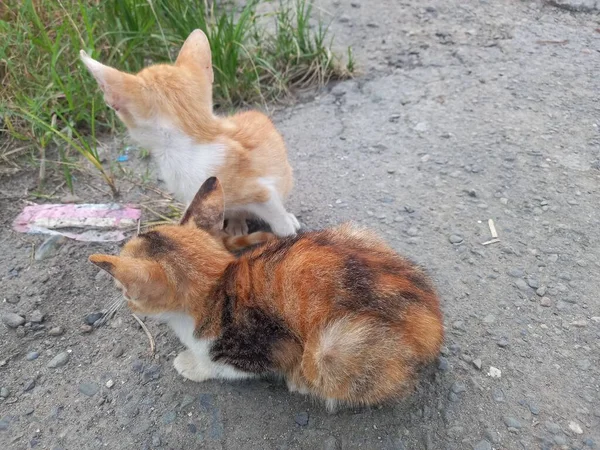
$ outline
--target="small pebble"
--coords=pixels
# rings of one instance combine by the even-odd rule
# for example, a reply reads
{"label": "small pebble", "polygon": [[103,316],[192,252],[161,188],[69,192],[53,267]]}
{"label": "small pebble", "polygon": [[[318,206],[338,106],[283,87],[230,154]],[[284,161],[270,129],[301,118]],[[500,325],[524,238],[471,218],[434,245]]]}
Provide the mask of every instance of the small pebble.
{"label": "small pebble", "polygon": [[48,335],[51,336],[59,336],[63,334],[64,332],[63,328],[59,326],[51,328],[48,332]]}
{"label": "small pebble", "polygon": [[152,445],[155,447],[160,447],[161,443],[160,437],[156,434],[155,433],[152,437]]}
{"label": "small pebble", "polygon": [[522,279],[517,279],[515,283],[516,287],[520,290],[523,291],[529,291],[530,289],[529,285]]}
{"label": "small pebble", "polygon": [[459,235],[454,234],[449,236],[449,242],[453,244],[458,244],[463,242],[463,237]]}
{"label": "small pebble", "polygon": [[162,417],[162,422],[166,425],[173,423],[176,419],[177,416],[175,411],[167,411]]}
{"label": "small pebble", "polygon": [[4,398],[8,398],[10,394],[9,388],[3,387],[1,388],[0,389],[0,397]]}
{"label": "small pebble", "polygon": [[438,369],[443,372],[448,371],[449,367],[448,359],[446,357],[442,356],[441,355],[438,359]]}
{"label": "small pebble", "polygon": [[45,316],[42,312],[38,310],[34,310],[31,315],[30,319],[29,320],[34,323],[39,323],[43,322]]}
{"label": "small pebble", "polygon": [[110,389],[111,388],[114,386],[114,381],[111,379],[110,379],[106,382],[105,386]]}
{"label": "small pebble", "polygon": [[491,323],[495,322],[495,316],[491,314],[487,314],[483,319],[483,323],[487,324],[491,324]]}
{"label": "small pebble", "polygon": [[102,318],[103,314],[100,312],[93,312],[95,313],[88,314],[85,318],[85,323],[88,325],[94,325],[95,322]]}
{"label": "small pebble", "polygon": [[501,370],[492,366],[491,365],[488,372],[488,376],[489,376],[492,378],[501,378]]}
{"label": "small pebble", "polygon": [[504,422],[507,427],[510,428],[520,429],[522,426],[520,422],[515,418],[509,416],[505,416],[503,419]]}
{"label": "small pebble", "polygon": [[84,334],[90,333],[93,329],[94,328],[90,325],[84,324],[79,327],[81,333]]}
{"label": "small pebble", "polygon": [[116,359],[124,354],[124,347],[121,345],[117,345],[113,351],[113,355]]}
{"label": "small pebble", "polygon": [[538,289],[540,286],[539,282],[536,278],[530,277],[527,279],[527,283],[531,288],[536,289]]}
{"label": "small pebble", "polygon": [[547,287],[545,286],[541,286],[536,290],[536,294],[541,297],[544,297],[547,291]]}
{"label": "small pebble", "polygon": [[25,323],[25,319],[21,316],[17,314],[9,312],[8,313],[4,313],[2,316],[2,322],[8,327],[12,328],[16,328],[24,324]]}
{"label": "small pebble", "polygon": [[540,410],[538,406],[534,403],[529,402],[528,405],[530,412],[534,415],[538,415],[540,412]]}
{"label": "small pebble", "polygon": [[544,307],[548,307],[552,306],[552,302],[550,298],[546,297],[542,297],[540,300],[540,305]]}
{"label": "small pebble", "polygon": [[559,425],[555,423],[550,421],[546,421],[544,424],[546,430],[552,434],[558,434],[562,432],[562,431]]}
{"label": "small pebble", "polygon": [[519,268],[513,268],[508,271],[508,275],[515,278],[520,278],[524,276],[525,274],[524,270],[523,270]]}
{"label": "small pebble", "polygon": [[58,368],[63,366],[68,362],[70,357],[69,353],[65,352],[58,353],[47,365],[48,368]]}
{"label": "small pebble", "polygon": [[497,345],[502,348],[506,348],[509,344],[509,342],[507,338],[503,337],[498,341],[497,340]]}
{"label": "small pebble", "polygon": [[481,370],[482,366],[482,360],[479,358],[475,359],[472,362],[473,365],[476,369]]}
{"label": "small pebble", "polygon": [[486,440],[482,440],[473,447],[474,449],[475,450],[492,450],[492,447],[491,443]]}
{"label": "small pebble", "polygon": [[455,394],[458,394],[466,391],[467,390],[466,386],[462,383],[458,382],[456,382],[452,384],[451,389]]}
{"label": "small pebble", "polygon": [[296,424],[301,425],[299,426],[304,426],[308,425],[309,419],[309,417],[308,412],[301,412],[297,414],[296,413],[295,420]]}
{"label": "small pebble", "polygon": [[91,397],[95,395],[100,389],[100,388],[97,384],[90,382],[84,382],[79,385],[79,392],[89,397]]}
{"label": "small pebble", "polygon": [[39,357],[39,353],[35,351],[31,352],[26,355],[26,358],[28,361],[32,361],[38,358]]}
{"label": "small pebble", "polygon": [[27,392],[31,390],[35,387],[36,383],[35,384],[35,379],[30,379],[26,381],[26,382],[23,389],[23,392]]}
{"label": "small pebble", "polygon": [[578,434],[583,434],[583,431],[581,427],[578,423],[574,421],[570,421],[569,424],[569,429],[575,433]]}

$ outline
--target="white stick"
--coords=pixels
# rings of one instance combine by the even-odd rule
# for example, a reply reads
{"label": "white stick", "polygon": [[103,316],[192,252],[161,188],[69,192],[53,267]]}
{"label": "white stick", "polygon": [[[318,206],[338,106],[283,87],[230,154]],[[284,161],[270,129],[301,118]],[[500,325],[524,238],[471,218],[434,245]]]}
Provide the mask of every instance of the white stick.
{"label": "white stick", "polygon": [[496,239],[498,236],[494,223],[493,219],[489,219],[488,222],[492,238]]}

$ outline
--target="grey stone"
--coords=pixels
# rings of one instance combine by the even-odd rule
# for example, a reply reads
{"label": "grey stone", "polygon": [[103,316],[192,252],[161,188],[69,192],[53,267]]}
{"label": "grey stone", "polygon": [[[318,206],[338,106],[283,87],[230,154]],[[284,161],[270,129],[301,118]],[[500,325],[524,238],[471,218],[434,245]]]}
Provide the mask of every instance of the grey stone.
{"label": "grey stone", "polygon": [[34,310],[31,315],[30,319],[29,320],[34,323],[39,323],[43,322],[45,316],[42,312],[38,310]]}
{"label": "grey stone", "polygon": [[541,286],[536,290],[536,294],[541,297],[545,296],[545,295],[547,291],[547,287],[545,286]]}
{"label": "grey stone", "polygon": [[418,231],[416,227],[410,227],[407,231],[406,233],[410,236],[416,236],[418,235]]}
{"label": "grey stone", "polygon": [[69,353],[65,352],[58,353],[47,365],[48,368],[58,368],[64,366],[68,362],[70,357]]}
{"label": "grey stone", "polygon": [[10,394],[9,388],[3,387],[1,388],[0,389],[0,397],[4,398],[8,398]]}
{"label": "grey stone", "polygon": [[[334,436],[329,436],[329,437],[325,439],[323,446],[323,450],[342,450],[342,446],[340,441],[335,438]],[[399,447],[399,449],[403,449],[405,447]],[[398,446],[394,447],[398,449]]]}
{"label": "grey stone", "polygon": [[563,446],[567,444],[567,441],[565,436],[561,434],[557,434],[553,436],[553,440],[555,444],[559,446]]}
{"label": "grey stone", "polygon": [[440,356],[438,359],[438,368],[439,370],[444,372],[449,370],[449,363],[447,358],[443,356]]}
{"label": "grey stone", "polygon": [[506,348],[509,344],[509,342],[507,338],[503,337],[498,341],[497,340],[497,345],[502,348]]}
{"label": "grey stone", "polygon": [[519,268],[513,268],[508,271],[508,275],[515,278],[522,278],[525,274],[524,270]]}
{"label": "grey stone", "polygon": [[522,426],[520,422],[515,418],[510,416],[506,416],[502,418],[504,423],[508,428],[511,428],[520,429]]}
{"label": "grey stone", "polygon": [[454,382],[451,387],[451,391],[455,393],[455,394],[459,394],[466,391],[467,389],[464,383],[456,382]]}
{"label": "grey stone", "polygon": [[66,237],[59,235],[54,235],[49,237],[36,249],[34,257],[36,261],[40,261],[48,258],[55,255],[60,247],[66,242]]}
{"label": "grey stone", "polygon": [[21,316],[17,314],[9,312],[8,313],[4,313],[2,316],[2,322],[8,327],[12,328],[16,328],[24,324],[25,323],[25,319]]}
{"label": "grey stone", "polygon": [[4,431],[8,430],[10,424],[9,423],[8,418],[4,418],[0,419],[0,431]]}
{"label": "grey stone", "polygon": [[516,287],[520,290],[523,291],[529,291],[530,289],[529,285],[522,279],[517,279],[515,282]]}
{"label": "grey stone", "polygon": [[183,398],[180,405],[180,409],[184,409],[188,406],[194,402],[194,397],[190,395],[186,394]]}
{"label": "grey stone", "polygon": [[176,419],[177,415],[175,411],[168,411],[162,416],[162,420],[163,424],[167,425],[173,423]]}
{"label": "grey stone", "polygon": [[486,440],[483,440],[474,445],[473,449],[476,450],[492,450],[492,446],[491,443]]}
{"label": "grey stone", "polygon": [[[548,3],[559,8],[574,12],[595,12],[600,11],[600,1],[596,0],[548,0]],[[566,201],[570,205],[578,205],[578,201],[570,199]]]}
{"label": "grey stone", "polygon": [[488,324],[494,323],[496,319],[494,315],[490,314],[487,314],[483,319],[483,323]]}
{"label": "grey stone", "polygon": [[528,406],[530,411],[533,415],[537,415],[540,413],[540,409],[538,405],[536,403],[530,402],[529,401]]}
{"label": "grey stone", "polygon": [[544,426],[549,433],[553,434],[558,434],[562,432],[562,431],[559,425],[551,421],[546,421],[545,423],[544,421]]}
{"label": "grey stone", "polygon": [[160,366],[156,364],[152,364],[145,369],[143,373],[143,378],[144,382],[148,382],[154,380],[156,380],[160,378]]}
{"label": "grey stone", "polygon": [[93,396],[100,390],[100,386],[98,384],[91,382],[84,382],[80,384],[78,389],[80,393],[81,393],[89,397]]}
{"label": "grey stone", "polygon": [[453,244],[458,244],[462,243],[464,239],[462,236],[454,234],[453,234],[449,236],[449,242]]}
{"label": "grey stone", "polygon": [[35,379],[32,378],[32,379],[27,380],[24,386],[23,391],[23,392],[27,392],[31,390],[35,387],[36,383]]}
{"label": "grey stone", "polygon": [[86,324],[82,324],[79,329],[82,334],[86,334],[90,333],[93,329],[93,326]]}
{"label": "grey stone", "polygon": [[575,366],[576,365],[578,369],[583,370],[588,370],[591,366],[592,365],[589,359],[580,359],[575,362]]}
{"label": "grey stone", "polygon": [[29,352],[26,356],[26,360],[31,361],[32,361],[38,358],[39,357],[39,353],[35,351],[31,351],[33,352]]}
{"label": "grey stone", "polygon": [[125,350],[123,346],[119,344],[119,345],[116,346],[113,351],[113,355],[116,359],[117,358],[123,355]]}
{"label": "grey stone", "polygon": [[155,433],[152,437],[152,445],[155,447],[159,447],[161,446],[161,442],[160,437],[156,434]]}
{"label": "grey stone", "polygon": [[492,392],[492,397],[494,400],[495,401],[500,403],[505,401],[505,396],[502,390],[500,389],[493,389]]}
{"label": "grey stone", "polygon": [[530,287],[534,289],[538,289],[540,286],[539,282],[536,278],[532,277],[528,277],[527,279],[527,283]]}
{"label": "grey stone", "polygon": [[103,314],[100,312],[95,312],[87,315],[84,320],[87,325],[94,325],[95,322],[102,318]]}
{"label": "grey stone", "polygon": [[479,358],[477,358],[472,361],[473,366],[477,369],[480,370],[481,370],[482,366],[482,360]]}
{"label": "grey stone", "polygon": [[542,297],[540,300],[540,305],[544,307],[548,307],[552,306],[552,301],[550,298],[546,297]]}
{"label": "grey stone", "polygon": [[308,425],[309,420],[309,416],[308,412],[301,412],[297,414],[296,415],[294,419],[296,424],[301,425],[299,426],[304,426]]}
{"label": "grey stone", "polygon": [[51,328],[48,332],[48,335],[51,336],[61,336],[64,332],[63,328],[59,326]]}

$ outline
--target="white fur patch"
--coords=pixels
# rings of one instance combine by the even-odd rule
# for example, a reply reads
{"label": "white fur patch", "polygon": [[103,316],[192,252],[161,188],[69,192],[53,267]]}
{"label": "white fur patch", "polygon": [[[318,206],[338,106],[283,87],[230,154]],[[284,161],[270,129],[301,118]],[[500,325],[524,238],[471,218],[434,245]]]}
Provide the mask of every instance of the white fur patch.
{"label": "white fur patch", "polygon": [[164,313],[154,317],[160,320],[166,322],[173,330],[181,341],[188,349],[180,353],[174,360],[174,366],[180,375],[188,379],[199,382],[210,379],[227,379],[231,380],[251,378],[255,376],[254,374],[243,372],[231,366],[212,361],[210,357],[210,350],[213,340],[207,339],[198,339],[194,336],[195,326],[194,319],[189,315],[182,313]]}
{"label": "white fur patch", "polygon": [[132,137],[141,145],[151,151],[159,167],[161,176],[167,187],[178,199],[187,204],[191,201],[201,185],[206,179],[217,174],[217,170],[224,162],[226,154],[226,149],[224,145],[219,143],[199,144],[182,131],[168,121],[158,119],[139,124],[136,128],[130,130]]}

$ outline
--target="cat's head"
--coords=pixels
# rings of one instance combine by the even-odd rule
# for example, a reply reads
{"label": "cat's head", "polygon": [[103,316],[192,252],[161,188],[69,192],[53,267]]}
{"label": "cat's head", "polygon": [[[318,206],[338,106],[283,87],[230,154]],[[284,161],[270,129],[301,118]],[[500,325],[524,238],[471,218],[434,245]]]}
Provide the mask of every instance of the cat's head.
{"label": "cat's head", "polygon": [[103,93],[107,105],[113,109],[130,130],[134,130],[138,127],[151,126],[157,120],[177,120],[180,127],[185,127],[186,122],[197,120],[195,114],[212,115],[212,85],[214,78],[211,60],[211,51],[207,36],[198,29],[191,33],[184,43],[174,65],[160,64],[147,67],[136,74],[129,74],[103,64],[90,57],[84,50],[80,50],[80,58],[97,82]]}
{"label": "cat's head", "polygon": [[121,288],[131,310],[144,314],[158,314],[166,312],[180,312],[186,308],[186,299],[201,300],[207,297],[228,264],[233,260],[233,256],[224,248],[222,240],[218,236],[224,221],[224,195],[218,178],[212,177],[205,181],[189,206],[178,225],[159,226],[137,236],[126,243],[119,256],[96,254],[90,256],[90,261],[113,276],[119,289]]}

